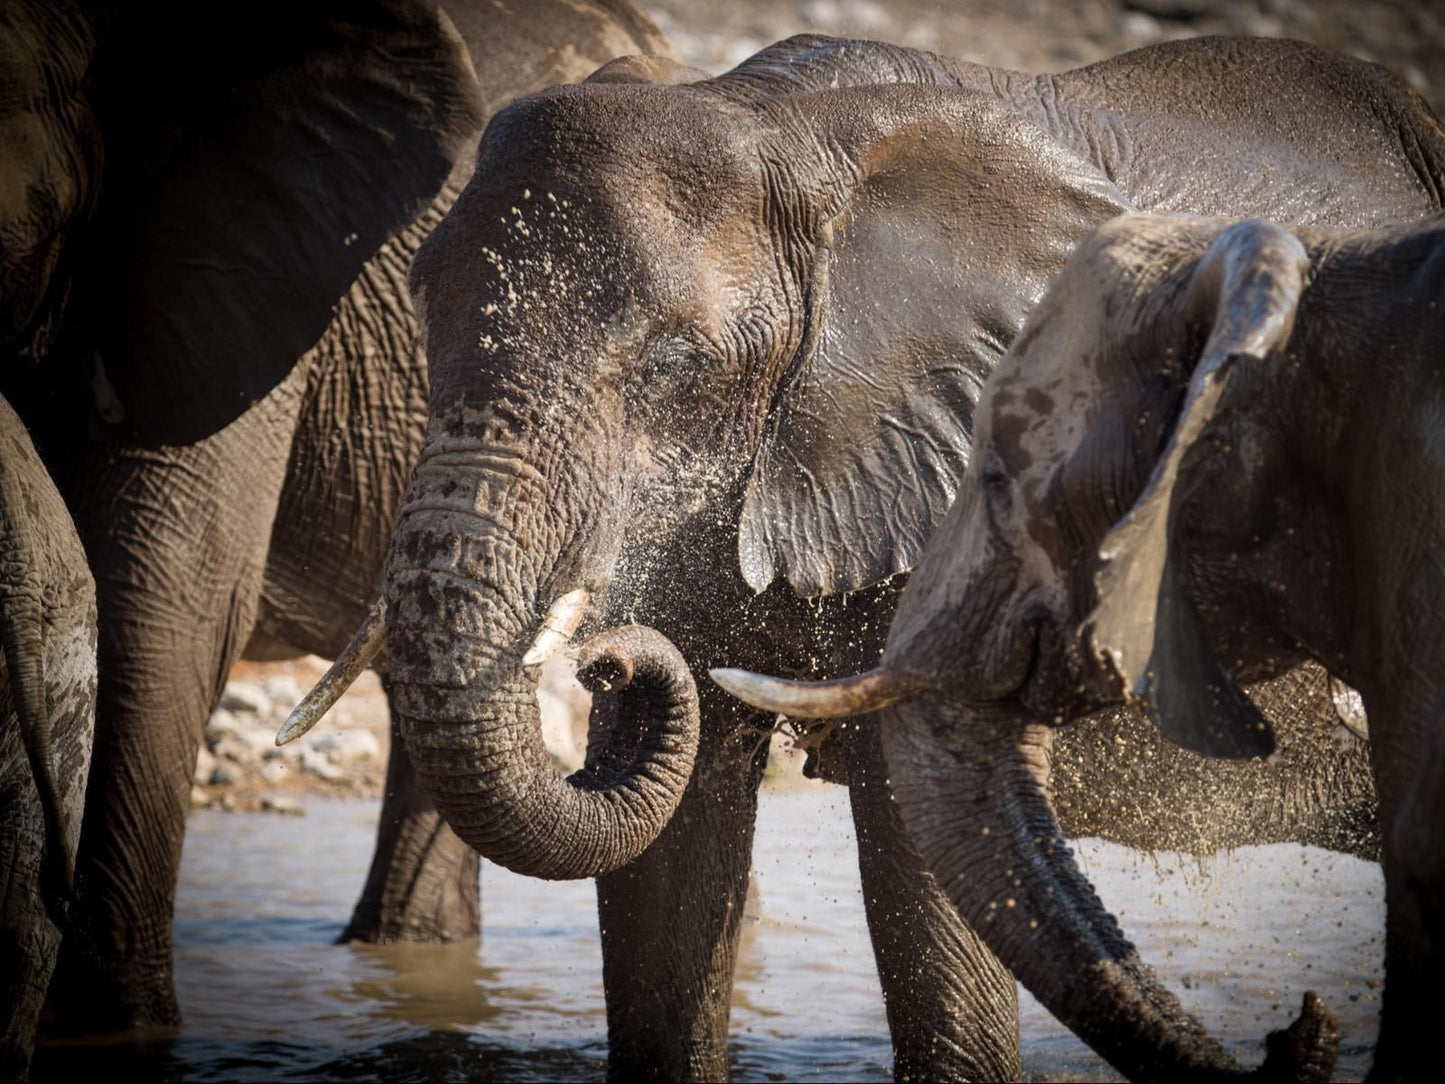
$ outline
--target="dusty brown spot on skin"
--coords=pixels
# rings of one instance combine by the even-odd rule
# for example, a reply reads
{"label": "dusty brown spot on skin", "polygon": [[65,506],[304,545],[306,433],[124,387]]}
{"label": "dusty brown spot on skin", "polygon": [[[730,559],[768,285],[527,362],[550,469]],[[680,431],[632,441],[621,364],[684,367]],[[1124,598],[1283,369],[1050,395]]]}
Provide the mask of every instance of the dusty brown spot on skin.
{"label": "dusty brown spot on skin", "polygon": [[1036,387],[1032,387],[1026,390],[1024,397],[1025,404],[1031,409],[1042,415],[1047,414],[1052,410],[1054,404],[1052,398],[1041,389]]}
{"label": "dusty brown spot on skin", "polygon": [[996,410],[992,419],[993,448],[1013,474],[1029,469],[1033,462],[1033,456],[1024,448],[1024,438],[1030,427],[1032,419],[1028,414],[1019,415]]}

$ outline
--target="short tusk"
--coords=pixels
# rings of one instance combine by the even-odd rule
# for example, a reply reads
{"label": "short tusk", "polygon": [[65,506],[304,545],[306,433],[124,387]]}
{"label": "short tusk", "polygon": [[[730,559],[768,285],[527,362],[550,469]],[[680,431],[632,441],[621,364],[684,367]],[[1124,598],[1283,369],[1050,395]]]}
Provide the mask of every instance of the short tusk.
{"label": "short tusk", "polygon": [[766,676],[739,669],[721,668],[709,671],[712,680],[732,695],[757,708],[797,718],[835,718],[872,712],[903,699],[916,691],[916,687],[887,669],[878,668],[856,676],[821,682],[795,681]]}
{"label": "short tusk", "polygon": [[275,745],[282,746],[302,736],[315,726],[373,660],[385,643],[385,601],[379,600],[343,651],[333,662],[329,669],[288,716],[276,735]]}
{"label": "short tusk", "polygon": [[524,666],[533,666],[543,663],[569,642],[584,617],[590,601],[589,591],[579,588],[556,599],[549,608],[540,631],[522,660]]}

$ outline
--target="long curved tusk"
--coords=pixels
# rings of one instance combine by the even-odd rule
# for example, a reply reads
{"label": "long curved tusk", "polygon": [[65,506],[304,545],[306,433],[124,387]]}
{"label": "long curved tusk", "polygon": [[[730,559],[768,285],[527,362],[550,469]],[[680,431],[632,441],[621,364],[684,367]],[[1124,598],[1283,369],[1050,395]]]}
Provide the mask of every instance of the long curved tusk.
{"label": "long curved tusk", "polygon": [[578,588],[556,599],[549,608],[540,631],[522,660],[524,666],[538,665],[544,662],[569,642],[585,614],[590,601],[590,595],[586,589]]}
{"label": "long curved tusk", "polygon": [[315,726],[373,660],[385,643],[385,601],[379,599],[345,648],[322,677],[288,716],[276,735],[275,745],[282,746],[302,736]]}
{"label": "long curved tusk", "polygon": [[708,671],[712,680],[732,695],[757,708],[797,718],[834,718],[873,712],[905,698],[916,691],[916,687],[885,668],[878,668],[859,675],[822,682],[795,681],[766,676],[739,669],[720,668]]}

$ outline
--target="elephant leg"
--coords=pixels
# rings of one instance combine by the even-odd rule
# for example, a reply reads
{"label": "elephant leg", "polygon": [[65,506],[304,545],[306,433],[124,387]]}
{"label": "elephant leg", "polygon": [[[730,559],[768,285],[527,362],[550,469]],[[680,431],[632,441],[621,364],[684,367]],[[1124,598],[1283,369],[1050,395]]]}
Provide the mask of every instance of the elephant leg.
{"label": "elephant leg", "polygon": [[878,728],[867,719],[846,723],[851,805],[856,831],[865,908],[889,1022],[896,1080],[1015,1080],[1021,1078],[1016,980],[960,917],[927,869],[906,835],[889,789]]}
{"label": "elephant leg", "polygon": [[479,937],[480,921],[479,856],[442,821],[429,797],[421,790],[392,713],[391,750],[377,839],[368,879],[348,925],[339,940],[384,943],[403,941],[450,942]]}
{"label": "elephant leg", "polygon": [[246,644],[255,616],[268,544],[298,407],[296,374],[226,428],[191,445],[154,449],[114,446],[93,448],[75,476],[72,503],[96,581],[99,628],[95,744],[77,865],[78,903],[51,989],[62,1031],[87,1033],[180,1022],[172,975],[171,935],[175,892],[195,760],[205,721],[217,703],[229,670]]}
{"label": "elephant leg", "polygon": [[[42,902],[46,842],[43,817],[26,756],[16,733],[0,733],[0,1080],[23,1080],[27,1076],[35,1030],[60,942],[60,934]],[[6,713],[0,705],[0,720]]]}
{"label": "elephant leg", "polygon": [[1381,1027],[1369,1080],[1373,1083],[1417,1079],[1434,1059],[1433,1025],[1438,1015],[1435,1009],[1441,970],[1445,965],[1445,852],[1441,845],[1445,811],[1445,697],[1437,702],[1429,728],[1418,742],[1396,742],[1400,755],[1392,758],[1397,769],[1380,774],[1384,750],[1376,758],[1384,830],[1386,907],[1385,982],[1382,1000]]}
{"label": "elephant leg", "polygon": [[758,791],[767,757],[761,729],[744,721],[742,712],[718,704],[719,695],[699,679],[703,728],[693,776],[667,827],[644,853],[622,869],[597,879],[609,1040],[610,1079],[682,1081],[727,1079],[727,1036],[731,992],[749,873]]}

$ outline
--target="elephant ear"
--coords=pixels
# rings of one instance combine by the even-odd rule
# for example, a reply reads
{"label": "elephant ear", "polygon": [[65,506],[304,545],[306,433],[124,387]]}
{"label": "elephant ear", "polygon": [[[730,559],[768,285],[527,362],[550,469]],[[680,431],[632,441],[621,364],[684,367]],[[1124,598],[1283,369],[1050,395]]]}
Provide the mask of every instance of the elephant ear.
{"label": "elephant ear", "polygon": [[954,87],[874,86],[790,97],[789,117],[805,117],[812,130],[788,136],[800,145],[825,145],[850,165],[842,179],[828,177],[814,216],[802,343],[776,394],[745,496],[738,541],[743,576],[759,592],[780,574],[804,597],[857,589],[912,567],[949,507],[967,465],[974,407],[981,385],[1078,239],[1099,223],[1131,207],[1101,171],[990,96]]}
{"label": "elephant ear", "polygon": [[116,81],[107,135],[115,149],[117,196],[107,211],[106,261],[91,283],[101,315],[97,346],[130,435],[144,443],[184,443],[214,433],[272,390],[321,335],[364,263],[433,200],[481,122],[474,75],[461,38],[433,4],[405,0],[286,4],[265,1],[224,10],[181,4],[140,5],[125,14],[109,47],[108,76]]}
{"label": "elephant ear", "polygon": [[1215,654],[1188,585],[1178,525],[1181,510],[1204,480],[1212,432],[1218,432],[1238,407],[1224,394],[1236,366],[1261,365],[1288,341],[1309,268],[1305,249],[1295,237],[1272,223],[1243,222],[1220,233],[1200,262],[1179,304],[1185,307],[1186,321],[1204,324],[1208,336],[1187,388],[1181,413],[1145,489],[1128,514],[1105,537],[1099,551],[1102,564],[1096,576],[1099,603],[1089,619],[1095,652],[1115,665],[1129,696],[1139,700],[1170,740],[1205,755],[1240,758],[1270,754],[1275,746],[1271,727],[1240,689]]}

